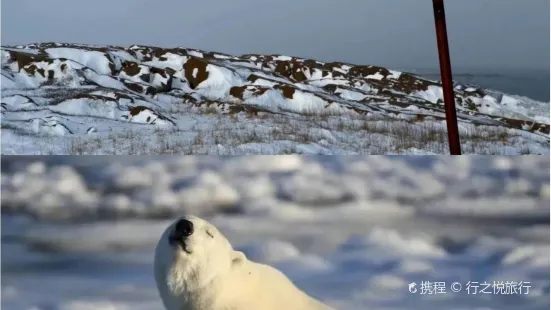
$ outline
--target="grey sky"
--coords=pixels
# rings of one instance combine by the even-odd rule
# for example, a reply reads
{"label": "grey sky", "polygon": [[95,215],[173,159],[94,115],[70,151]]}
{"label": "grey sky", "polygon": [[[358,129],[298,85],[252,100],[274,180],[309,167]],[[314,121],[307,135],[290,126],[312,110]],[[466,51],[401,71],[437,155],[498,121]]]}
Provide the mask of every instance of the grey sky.
{"label": "grey sky", "polygon": [[[2,44],[15,44],[50,41],[124,45],[136,43],[163,46],[183,46],[239,54],[256,52],[263,53],[280,53],[326,60],[340,60],[360,64],[374,64],[399,68],[433,68],[438,67],[431,0],[193,0],[2,0],[1,31]],[[453,65],[464,68],[530,68],[549,69],[549,31],[550,19],[549,0],[446,0],[449,32]]]}

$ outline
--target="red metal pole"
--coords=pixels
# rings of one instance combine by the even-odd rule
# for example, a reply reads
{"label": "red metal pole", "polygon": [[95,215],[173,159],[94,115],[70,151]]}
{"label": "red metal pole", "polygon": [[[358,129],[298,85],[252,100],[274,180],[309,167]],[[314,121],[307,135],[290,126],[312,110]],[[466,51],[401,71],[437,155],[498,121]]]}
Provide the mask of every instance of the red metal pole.
{"label": "red metal pole", "polygon": [[442,83],[447,127],[450,153],[452,155],[461,155],[460,141],[459,137],[454,95],[452,75],[450,56],[448,41],[446,21],[445,17],[444,0],[433,0],[434,14],[439,57]]}

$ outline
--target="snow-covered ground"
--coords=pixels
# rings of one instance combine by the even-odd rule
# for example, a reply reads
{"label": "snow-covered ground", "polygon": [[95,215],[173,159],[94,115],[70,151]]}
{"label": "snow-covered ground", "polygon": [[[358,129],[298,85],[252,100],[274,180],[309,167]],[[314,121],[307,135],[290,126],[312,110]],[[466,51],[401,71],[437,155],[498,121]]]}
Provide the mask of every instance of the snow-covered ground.
{"label": "snow-covered ground", "polygon": [[[55,43],[21,45],[1,48],[2,73],[1,88],[2,154],[290,154],[447,154],[447,137],[441,84],[409,73],[369,65],[356,65],[338,62],[325,63],[314,60],[277,55],[249,55],[235,56],[186,48],[164,48],[134,45],[129,47],[97,46]],[[517,154],[549,154],[549,102],[540,102],[524,97],[505,94],[471,85],[455,84],[456,100],[462,145],[465,153],[518,155]]]}
{"label": "snow-covered ground", "polygon": [[[2,309],[78,310],[163,309],[152,280],[152,248],[168,222],[179,214],[192,213],[206,218],[215,223],[237,248],[244,250],[250,258],[271,264],[281,269],[303,289],[341,310],[376,309],[483,309],[488,310],[549,309],[549,158],[541,156],[512,157],[414,157],[298,156],[291,155],[272,157],[178,157],[82,156],[2,157]],[[444,282],[445,291],[424,290],[423,281]],[[453,282],[461,283],[460,292],[452,292]],[[417,292],[409,293],[409,284],[414,282]],[[486,282],[491,286],[482,292]]]}

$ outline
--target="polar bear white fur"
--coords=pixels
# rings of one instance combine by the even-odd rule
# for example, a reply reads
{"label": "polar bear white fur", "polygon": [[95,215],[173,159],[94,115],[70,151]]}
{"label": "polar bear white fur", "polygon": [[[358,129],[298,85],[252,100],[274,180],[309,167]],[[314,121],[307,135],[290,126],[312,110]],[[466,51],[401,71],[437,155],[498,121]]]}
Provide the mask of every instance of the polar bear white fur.
{"label": "polar bear white fur", "polygon": [[185,239],[185,246],[169,243],[169,237],[177,221],[166,229],[158,243],[155,252],[154,270],[156,283],[164,305],[167,310],[332,310],[328,306],[314,299],[298,288],[281,272],[270,266],[253,262],[247,259],[244,253],[234,250],[228,240],[213,225],[202,219],[192,216],[183,217],[192,222],[194,227],[193,233]]}

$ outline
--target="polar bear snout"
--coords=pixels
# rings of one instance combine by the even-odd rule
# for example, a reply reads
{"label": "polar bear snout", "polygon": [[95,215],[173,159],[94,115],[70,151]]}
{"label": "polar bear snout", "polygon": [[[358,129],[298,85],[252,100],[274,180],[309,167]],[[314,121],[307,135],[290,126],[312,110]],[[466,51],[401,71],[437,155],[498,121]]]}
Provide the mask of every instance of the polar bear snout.
{"label": "polar bear snout", "polygon": [[175,233],[184,237],[187,237],[193,234],[194,228],[193,223],[190,221],[186,219],[181,219],[176,223],[175,227],[174,232]]}
{"label": "polar bear snout", "polygon": [[194,226],[192,222],[186,219],[180,219],[174,226],[172,231],[169,236],[169,243],[173,245],[180,245],[186,251],[186,239],[193,234],[194,230]]}

